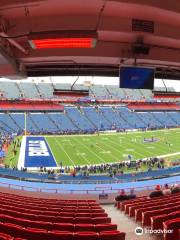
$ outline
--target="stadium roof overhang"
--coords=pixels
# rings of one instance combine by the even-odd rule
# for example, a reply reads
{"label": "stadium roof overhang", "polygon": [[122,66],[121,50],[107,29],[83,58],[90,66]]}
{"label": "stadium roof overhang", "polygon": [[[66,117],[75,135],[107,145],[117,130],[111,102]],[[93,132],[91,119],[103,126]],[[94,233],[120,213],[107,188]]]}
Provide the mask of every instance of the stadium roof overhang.
{"label": "stadium roof overhang", "polygon": [[[171,78],[180,79],[180,4],[179,0],[164,1],[148,0],[46,0],[1,0],[0,9],[0,76],[13,78],[21,76],[38,76],[61,75],[95,75],[118,76],[119,66],[124,65],[131,65],[135,63],[139,65],[157,67],[156,77]],[[83,35],[86,31],[93,31],[96,35],[96,44],[91,48],[82,48],[78,47],[72,48],[34,48],[29,44],[29,40],[34,32],[39,33],[45,32],[49,34],[47,38],[55,31],[61,33],[60,37],[66,37],[67,30],[70,37],[74,37],[73,33],[77,31]]]}

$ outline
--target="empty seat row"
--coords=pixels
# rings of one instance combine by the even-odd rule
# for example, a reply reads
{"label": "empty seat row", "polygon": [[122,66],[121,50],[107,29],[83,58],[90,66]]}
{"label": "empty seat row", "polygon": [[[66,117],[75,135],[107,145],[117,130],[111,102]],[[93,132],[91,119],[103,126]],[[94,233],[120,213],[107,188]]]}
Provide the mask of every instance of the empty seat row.
{"label": "empty seat row", "polygon": [[20,203],[23,205],[28,205],[32,206],[34,205],[40,207],[58,208],[60,208],[58,207],[65,208],[71,207],[72,209],[73,207],[80,208],[100,208],[99,204],[95,203],[91,203],[91,204],[84,203],[82,202],[78,204],[76,203],[60,203],[62,202],[58,203],[51,203],[53,202],[47,203],[49,202],[42,203],[38,202],[24,201],[24,199],[19,199],[6,196],[0,196],[0,200],[3,201],[11,201],[15,202]]}
{"label": "empty seat row", "polygon": [[[111,224],[111,220],[99,204],[93,201],[89,204],[81,205],[76,204],[78,201],[74,201],[75,204],[69,203],[69,206],[64,199],[62,204],[57,205],[52,201],[48,202],[48,201],[41,205],[38,199],[32,203],[29,200],[27,201],[22,197],[16,199],[15,195],[13,199],[13,194],[0,194],[0,239],[24,240],[57,240],[55,239],[67,240],[125,240],[125,233],[123,232],[117,231],[117,224]],[[54,207],[48,207],[52,205]],[[9,234],[8,236],[4,234]]]}
{"label": "empty seat row", "polygon": [[176,240],[180,238],[178,238],[180,226],[180,194],[174,194],[174,195],[158,197],[153,199],[145,198],[146,199],[137,198],[136,200],[124,201],[124,203],[117,206],[120,209],[130,216],[135,218],[136,221],[141,221],[142,227],[146,226],[150,226],[154,230],[164,230],[164,240],[169,240],[173,239]]}
{"label": "empty seat row", "polygon": [[180,205],[173,207],[160,208],[159,210],[148,211],[144,211],[142,214],[142,226],[147,226],[151,225],[151,217],[161,215],[167,213],[167,214],[178,211],[180,210]]}
{"label": "empty seat row", "polygon": [[0,201],[1,202],[1,206],[8,206],[12,208],[14,207],[20,211],[26,211],[26,209],[30,209],[34,213],[38,211],[38,212],[42,211],[43,212],[51,212],[55,214],[59,214],[57,213],[61,212],[82,213],[86,212],[87,213],[103,213],[104,211],[105,210],[100,207],[95,208],[81,207],[83,208],[70,207],[62,207],[56,208],[42,207],[27,205],[23,205],[19,203],[15,202],[4,201]]}
{"label": "empty seat row", "polygon": [[37,240],[35,239],[42,240],[60,240],[58,239],[65,240],[125,240],[125,233],[115,230],[107,231],[103,231],[99,233],[97,232],[87,231],[81,232],[59,231],[55,230],[51,231],[47,231],[42,229],[34,228],[30,227],[24,228],[20,226],[14,224],[8,223],[0,223],[0,232],[6,234],[12,234],[15,239],[18,240]]}
{"label": "empty seat row", "polygon": [[180,211],[176,211],[168,214],[166,213],[164,214],[151,217],[151,227],[153,230],[158,229],[163,229],[163,222],[177,218],[180,218]]}
{"label": "empty seat row", "polygon": [[163,227],[165,231],[164,232],[164,240],[171,240],[180,239],[179,236],[180,238],[179,234],[180,224],[180,218],[176,218],[174,219],[173,219],[166,221],[163,223]]}
{"label": "empty seat row", "polygon": [[81,209],[70,209],[72,208],[66,209],[60,209],[52,211],[37,209],[31,209],[23,207],[20,207],[16,204],[9,205],[8,203],[5,204],[1,202],[1,204],[0,208],[3,212],[3,209],[15,211],[22,213],[34,214],[39,215],[54,216],[74,216],[99,217],[103,217],[107,216],[107,215],[104,210],[105,209],[87,209],[89,208]]}
{"label": "empty seat row", "polygon": [[163,203],[166,202],[174,201],[179,199],[180,201],[180,194],[175,195],[163,197],[159,197],[154,199],[149,199],[139,202],[132,203],[126,204],[124,209],[126,214],[133,214],[134,211],[135,213],[135,209],[139,207],[146,207],[151,206],[155,204],[156,205],[163,202]]}
{"label": "empty seat row", "polygon": [[[6,223],[15,223],[23,227],[31,227],[44,229],[49,230],[56,230],[65,231],[63,230],[70,231],[83,231],[87,230],[88,231],[92,231],[99,232],[105,230],[117,230],[117,225],[115,224],[108,223],[103,221],[99,221],[99,219],[93,224],[88,222],[83,219],[80,220],[82,221],[77,221],[81,219],[75,219],[75,221],[70,221],[70,219],[62,219],[62,221],[58,222],[56,222],[38,221],[31,220],[14,217],[9,216],[0,214],[0,218],[1,222]],[[74,222],[75,223],[70,223],[70,222]],[[68,220],[67,222],[66,224],[66,220]]]}
{"label": "empty seat row", "polygon": [[3,204],[7,204],[7,203],[11,205],[12,206],[17,206],[23,208],[28,208],[34,210],[40,210],[44,211],[48,210],[53,211],[64,211],[68,210],[72,212],[73,211],[78,211],[83,209],[87,209],[89,211],[93,210],[95,211],[99,211],[99,209],[102,213],[103,211],[102,207],[98,204],[95,204],[91,206],[87,205],[77,206],[68,206],[60,205],[54,206],[56,205],[46,204],[40,205],[33,203],[25,203],[21,200],[12,199],[4,198],[0,198],[0,202]]}
{"label": "empty seat row", "polygon": [[0,210],[1,221],[2,219],[13,218],[15,222],[16,217],[17,218],[34,221],[40,221],[56,223],[90,223],[94,224],[103,223],[109,223],[111,222],[111,218],[107,217],[97,217],[93,218],[87,217],[65,217],[61,216],[55,217],[51,216],[37,215],[20,213],[13,211],[6,210],[2,213]]}
{"label": "empty seat row", "polygon": [[135,199],[123,201],[122,202],[118,202],[116,203],[116,207],[122,211],[128,210],[131,206],[135,206],[137,204],[146,204],[146,203],[160,200],[164,201],[162,200],[166,201],[166,199],[174,199],[174,198],[179,196],[180,198],[180,193],[175,193],[177,194],[166,196],[157,197],[154,199],[150,199],[149,197],[145,196],[139,197]]}
{"label": "empty seat row", "polygon": [[125,205],[144,201],[149,198],[146,197],[148,196],[141,196],[143,197],[139,197],[134,199],[122,201],[118,201],[115,203],[115,207],[117,207],[117,209],[121,209],[119,210],[124,211],[125,207]]}
{"label": "empty seat row", "polygon": [[176,202],[173,202],[163,203],[156,205],[154,205],[150,207],[146,207],[138,208],[135,210],[135,220],[138,221],[142,221],[142,216],[143,212],[152,211],[159,210],[164,208],[168,208],[180,205],[180,200]]}
{"label": "empty seat row", "polygon": [[35,203],[41,204],[42,205],[46,203],[49,204],[55,204],[59,205],[60,204],[69,205],[73,204],[72,205],[76,204],[83,205],[94,205],[92,204],[100,205],[98,204],[97,204],[96,200],[89,200],[85,199],[81,200],[73,199],[69,200],[59,199],[50,199],[38,198],[26,196],[24,196],[8,193],[0,192],[0,197],[10,198],[15,200],[19,200],[18,199],[24,202]]}

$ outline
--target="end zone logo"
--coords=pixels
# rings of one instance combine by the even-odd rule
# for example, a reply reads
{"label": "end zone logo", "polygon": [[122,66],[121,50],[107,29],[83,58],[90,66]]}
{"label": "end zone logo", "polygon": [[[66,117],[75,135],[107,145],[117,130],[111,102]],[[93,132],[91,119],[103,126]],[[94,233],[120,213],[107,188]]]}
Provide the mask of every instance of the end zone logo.
{"label": "end zone logo", "polygon": [[38,156],[36,157],[43,156],[50,156],[48,149],[46,145],[45,141],[41,140],[30,140],[28,146],[28,156],[32,157],[33,155],[33,157]]}

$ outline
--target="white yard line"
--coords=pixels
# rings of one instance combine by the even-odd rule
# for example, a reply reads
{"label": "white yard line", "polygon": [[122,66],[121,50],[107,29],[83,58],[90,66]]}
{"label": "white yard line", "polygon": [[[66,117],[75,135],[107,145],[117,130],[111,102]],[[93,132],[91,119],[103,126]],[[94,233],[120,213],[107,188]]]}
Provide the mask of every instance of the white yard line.
{"label": "white yard line", "polygon": [[[127,148],[126,148],[128,144],[133,150],[134,148],[134,146],[127,142],[126,143],[126,147],[124,147],[123,148],[125,152]],[[118,146],[118,147],[122,147],[122,146],[123,145],[119,146],[119,144],[118,144],[112,140],[108,139],[109,141],[113,143],[113,144]],[[138,155],[143,156],[145,156],[140,153],[136,151],[133,151],[132,154],[135,153]],[[122,155],[122,152],[121,153]],[[128,156],[128,153],[127,154]]]}
{"label": "white yard line", "polygon": [[71,159],[69,155],[66,151],[58,141],[56,137],[55,136],[55,140],[57,144],[57,145],[61,146],[60,147],[64,152],[72,163],[73,165],[74,167],[75,165],[75,164],[73,160]]}
{"label": "white yard line", "polygon": [[157,156],[158,158],[163,157],[168,157],[173,156],[180,155],[180,152],[178,152],[174,153],[168,154]]}
{"label": "white yard line", "polygon": [[[115,151],[119,153],[119,155],[123,154],[122,153],[121,151],[114,147],[103,142],[103,144],[101,141],[101,145],[102,143],[103,145],[109,147],[107,148],[115,149],[112,151]],[[112,154],[112,153],[111,151],[111,155],[115,157],[113,158],[117,158],[115,159],[120,160],[120,157],[119,158]],[[111,141],[111,140],[108,139],[108,141],[112,142]],[[103,151],[105,150],[101,148]],[[119,146],[119,145],[118,144],[118,146]]]}
{"label": "white yard line", "polygon": [[[85,156],[81,155],[79,156],[82,157],[90,166],[91,164],[91,163]],[[77,153],[81,153],[76,147],[75,150]],[[72,146],[74,145],[72,144],[70,140],[71,147]],[[75,137],[73,140],[77,141],[76,140]],[[79,142],[78,141],[78,143],[79,143]]]}
{"label": "white yard line", "polygon": [[[101,159],[101,162],[102,160],[105,164],[107,162],[103,160],[105,159],[102,158],[90,149],[84,144],[81,142],[77,142],[79,143],[85,147],[88,151],[95,155],[97,156],[95,157],[99,157],[97,158]],[[104,149],[103,148],[103,150],[104,150]]]}
{"label": "white yard line", "polygon": [[[111,135],[124,135],[129,134],[127,135],[132,134],[140,134],[152,132],[161,132],[174,131],[178,131],[175,133],[179,133],[180,135],[180,128],[172,128],[170,129],[161,129],[155,130],[139,131],[135,131],[131,130],[127,132],[100,132],[100,136]],[[97,134],[71,134],[69,135],[44,135],[47,137],[75,137],[73,136],[80,137],[93,136],[97,136]],[[38,135],[41,136],[43,135]]]}
{"label": "white yard line", "polygon": [[[117,160],[118,160],[120,159],[113,154],[112,153],[111,151],[111,156],[112,156]],[[98,145],[95,146],[99,148],[103,151],[105,151],[104,148],[102,148]],[[118,151],[117,148],[116,151]],[[104,143],[103,145],[105,145]],[[110,147],[109,145],[108,147]],[[102,145],[102,142],[101,143]]]}

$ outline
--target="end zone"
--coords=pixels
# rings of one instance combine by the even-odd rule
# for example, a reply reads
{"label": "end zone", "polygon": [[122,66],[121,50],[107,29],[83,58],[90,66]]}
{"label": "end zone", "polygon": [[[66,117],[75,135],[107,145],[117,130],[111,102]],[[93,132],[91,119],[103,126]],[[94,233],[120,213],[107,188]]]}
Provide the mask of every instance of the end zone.
{"label": "end zone", "polygon": [[33,170],[37,170],[41,167],[49,169],[56,168],[57,168],[57,164],[55,159],[47,142],[45,138],[46,137],[34,136],[23,136],[22,140],[21,145],[20,153],[18,163],[18,169],[25,168]]}

